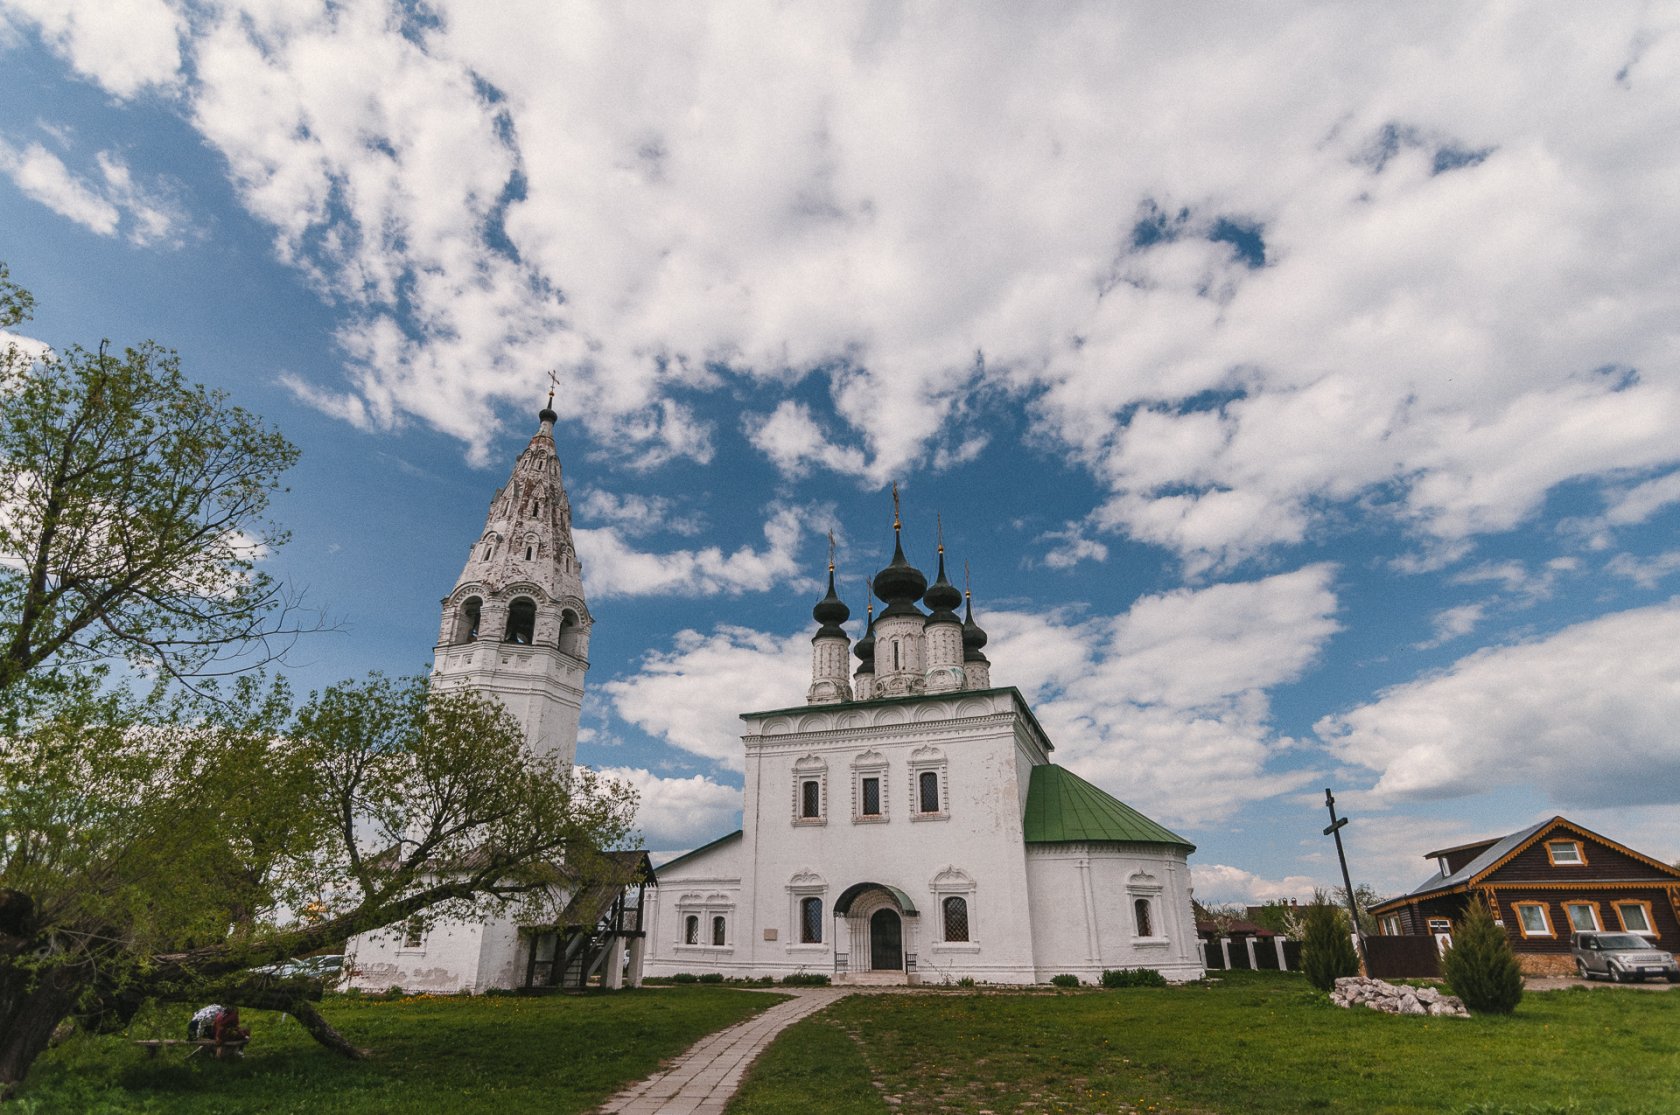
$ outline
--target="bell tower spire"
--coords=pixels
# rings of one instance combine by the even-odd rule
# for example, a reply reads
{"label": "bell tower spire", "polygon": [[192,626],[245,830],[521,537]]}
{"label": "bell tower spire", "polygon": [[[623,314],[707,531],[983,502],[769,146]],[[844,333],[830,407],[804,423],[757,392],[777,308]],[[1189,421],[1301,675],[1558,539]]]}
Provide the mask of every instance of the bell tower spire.
{"label": "bell tower spire", "polygon": [[553,374],[547,404],[538,414],[539,428],[517,459],[508,482],[493,496],[481,534],[472,544],[454,589],[442,600],[442,621],[434,657],[433,681],[442,687],[468,685],[498,697],[524,725],[527,745],[540,754],[557,754],[568,763],[574,760],[592,620],[583,599],[582,570],[573,545],[570,508],[554,439]]}

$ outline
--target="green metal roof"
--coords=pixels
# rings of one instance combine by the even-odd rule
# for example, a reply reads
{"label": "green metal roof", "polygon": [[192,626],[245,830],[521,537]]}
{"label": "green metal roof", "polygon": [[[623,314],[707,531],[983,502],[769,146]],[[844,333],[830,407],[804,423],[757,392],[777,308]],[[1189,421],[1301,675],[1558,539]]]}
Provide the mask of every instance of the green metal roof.
{"label": "green metal roof", "polygon": [[1054,764],[1043,764],[1032,768],[1023,826],[1025,843],[1110,842],[1172,844],[1193,852],[1195,846],[1065,768]]}

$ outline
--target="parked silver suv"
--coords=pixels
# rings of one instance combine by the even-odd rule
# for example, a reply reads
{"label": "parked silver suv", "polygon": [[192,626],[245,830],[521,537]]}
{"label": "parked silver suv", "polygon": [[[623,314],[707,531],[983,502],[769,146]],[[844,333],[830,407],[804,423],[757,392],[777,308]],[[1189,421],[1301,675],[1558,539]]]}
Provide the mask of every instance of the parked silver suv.
{"label": "parked silver suv", "polygon": [[1666,977],[1670,982],[1680,982],[1680,967],[1671,953],[1656,949],[1643,937],[1630,933],[1590,931],[1576,933],[1573,940],[1572,951],[1579,974],[1588,980],[1601,975],[1615,982],[1642,981],[1648,976]]}

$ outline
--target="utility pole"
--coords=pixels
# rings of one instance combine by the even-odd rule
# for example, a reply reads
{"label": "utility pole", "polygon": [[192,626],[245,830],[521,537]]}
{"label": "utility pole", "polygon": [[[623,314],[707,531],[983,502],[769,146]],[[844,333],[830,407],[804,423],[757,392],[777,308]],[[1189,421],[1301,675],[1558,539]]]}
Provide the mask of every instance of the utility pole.
{"label": "utility pole", "polygon": [[1366,948],[1340,831],[1348,822],[1348,818],[1337,818],[1334,799],[1330,788],[1326,788],[1325,793],[1326,804],[1332,823],[1323,830],[1323,834],[1334,838],[1344,884],[1347,903],[1360,956],[1362,962],[1366,961]]}

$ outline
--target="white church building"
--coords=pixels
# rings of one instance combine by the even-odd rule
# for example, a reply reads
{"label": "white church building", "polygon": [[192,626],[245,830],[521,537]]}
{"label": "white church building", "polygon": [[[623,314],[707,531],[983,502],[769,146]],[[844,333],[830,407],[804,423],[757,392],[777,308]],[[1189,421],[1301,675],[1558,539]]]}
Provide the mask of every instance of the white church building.
{"label": "white church building", "polygon": [[[946,578],[943,545],[934,584],[905,559],[895,520],[895,557],[872,581],[885,607],[853,648],[842,626],[851,613],[835,593],[832,560],[827,594],[814,609],[812,682],[804,705],[746,714],[743,827],[660,867],[644,913],[648,975],[720,973],[730,977],[825,973],[839,983],[1044,982],[1063,972],[1094,983],[1105,969],[1151,968],[1173,981],[1200,978],[1204,971],[1192,913],[1188,842],[1051,760],[1053,745],[1017,688],[994,686],[971,604]],[[849,679],[849,649],[860,662]]]}
{"label": "white church building", "polygon": [[[581,565],[573,544],[570,507],[553,436],[557,413],[547,406],[539,414],[539,428],[516,461],[508,483],[494,494],[482,533],[472,542],[464,567],[452,591],[444,599],[431,679],[436,688],[471,687],[499,698],[524,727],[528,748],[574,762],[592,621],[584,599]],[[640,982],[642,937],[635,919],[640,906],[626,901],[628,892],[640,889],[647,857],[638,851],[607,854],[620,876],[575,889],[551,924],[522,924],[510,914],[486,919],[423,919],[350,939],[346,952],[347,984],[362,989],[444,993],[562,984],[599,975],[608,986]]]}
{"label": "white church building", "polygon": [[[1094,982],[1104,969],[1146,967],[1180,981],[1203,973],[1190,902],[1189,843],[1051,760],[1053,745],[1016,688],[992,686],[983,633],[945,572],[943,545],[934,584],[904,558],[895,514],[895,557],[872,581],[884,607],[854,647],[842,626],[851,613],[836,594],[831,560],[827,595],[816,605],[811,684],[802,706],[746,714],[743,828],[659,867],[653,889],[643,852],[614,853],[623,877],[577,890],[551,924],[522,924],[512,916],[421,921],[355,937],[347,945],[348,986],[439,993],[572,984],[598,976],[608,987],[681,972],[749,976],[824,973],[841,982],[1044,982],[1063,972]],[[453,590],[443,598],[432,684],[472,687],[497,696],[522,723],[531,749],[574,761],[591,626],[553,431],[557,415],[546,407],[507,484],[497,492]]]}

